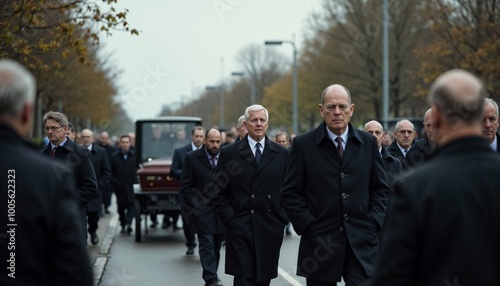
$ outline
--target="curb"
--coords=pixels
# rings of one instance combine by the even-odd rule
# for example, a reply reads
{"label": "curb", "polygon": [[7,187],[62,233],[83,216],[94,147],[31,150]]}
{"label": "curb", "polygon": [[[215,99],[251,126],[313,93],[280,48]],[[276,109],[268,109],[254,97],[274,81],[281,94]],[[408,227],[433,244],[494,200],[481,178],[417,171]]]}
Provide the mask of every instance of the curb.
{"label": "curb", "polygon": [[94,284],[98,286],[104,272],[104,269],[106,265],[108,260],[108,256],[116,231],[118,223],[118,216],[115,212],[109,222],[106,234],[100,246],[99,251],[99,256],[96,260],[93,266]]}

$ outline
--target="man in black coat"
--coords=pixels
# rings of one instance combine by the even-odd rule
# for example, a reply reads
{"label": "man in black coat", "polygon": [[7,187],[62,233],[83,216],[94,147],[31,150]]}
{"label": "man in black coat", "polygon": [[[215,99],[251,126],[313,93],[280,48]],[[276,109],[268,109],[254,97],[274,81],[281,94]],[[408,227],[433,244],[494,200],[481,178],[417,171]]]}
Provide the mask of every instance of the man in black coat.
{"label": "man in black coat", "polygon": [[80,204],[80,209],[81,225],[83,233],[83,244],[87,245],[87,221],[86,206],[90,201],[98,196],[97,189],[97,181],[90,152],[82,146],[75,143],[66,136],[69,122],[66,116],[59,112],[48,111],[43,117],[44,128],[50,141],[42,152],[44,154],[62,162],[71,168],[77,183],[77,187],[75,190],[79,198]]}
{"label": "man in black coat", "polygon": [[99,241],[96,231],[98,227],[99,216],[102,210],[102,202],[103,190],[109,187],[111,176],[111,171],[106,150],[94,144],[94,136],[92,131],[88,129],[81,130],[82,145],[91,152],[93,159],[93,164],[98,184],[98,196],[89,202],[87,206],[88,232],[90,235],[92,245],[96,245]]}
{"label": "man in black coat", "polygon": [[335,84],[326,88],[322,94],[319,110],[324,120],[317,128],[293,139],[285,177],[282,188],[282,202],[295,230],[301,237],[297,266],[297,274],[307,278],[307,286],[333,285],[343,277],[347,285],[363,285],[372,274],[379,244],[378,235],[384,222],[388,188],[385,172],[376,139],[372,135],[356,129],[349,123],[355,107],[351,100],[350,92],[343,86]]}
{"label": "man in black coat", "polygon": [[21,138],[28,136],[32,123],[32,114],[36,91],[35,80],[29,71],[15,61],[0,58],[0,149],[2,153],[0,161],[0,185],[2,189],[2,198],[0,206],[0,212],[3,222],[0,226],[0,251],[2,274],[0,278],[0,285],[22,286],[27,285],[62,286],[68,285],[89,286],[93,285],[92,273],[87,253],[81,242],[83,233],[80,224],[80,210],[75,190],[76,182],[69,168],[38,153],[36,147]]}
{"label": "man in black coat", "polygon": [[[108,162],[110,161],[111,157],[112,154],[117,151],[117,149],[114,145],[109,136],[108,132],[104,131],[100,133],[100,136],[98,146],[103,148],[107,151],[106,152],[108,158]],[[109,214],[109,207],[111,204],[111,200],[113,192],[113,187],[110,183],[106,188],[102,190],[102,201],[105,214]],[[110,180],[111,182],[111,177]]]}
{"label": "man in black coat", "polygon": [[243,115],[239,117],[236,128],[238,135],[234,142],[237,142],[241,140],[248,134],[248,130],[246,128],[244,123],[245,121],[245,116]]}
{"label": "man in black coat", "polygon": [[432,139],[432,128],[430,118],[431,110],[433,109],[428,109],[424,116],[424,128],[426,136],[422,139],[414,143],[411,147],[406,156],[407,164],[408,168],[417,166],[425,162],[429,158],[430,158],[435,149],[435,145]]}
{"label": "man in black coat", "polygon": [[500,157],[495,155],[482,135],[483,106],[487,91],[483,84],[477,77],[463,70],[452,70],[441,75],[431,86],[429,99],[432,105],[431,119],[433,131],[433,139],[438,147],[431,160],[413,170],[406,180],[396,183],[394,197],[387,212],[386,234],[382,242],[381,250],[372,285],[496,285],[500,279],[500,208],[500,168]]}
{"label": "man in black coat", "polygon": [[261,286],[270,285],[270,281],[277,276],[280,249],[284,234],[284,228],[288,221],[280,202],[280,188],[285,171],[288,150],[269,139],[266,134],[269,124],[268,112],[262,105],[252,105],[245,110],[245,125],[248,131],[248,136],[221,149],[215,182],[217,195],[215,200],[218,213],[226,227],[226,273],[234,276],[234,286],[257,285]]}
{"label": "man in black coat", "polygon": [[386,173],[390,191],[388,195],[388,201],[390,200],[391,194],[393,191],[393,184],[403,170],[400,160],[390,154],[382,144],[382,139],[385,133],[382,124],[374,120],[373,120],[368,122],[364,126],[364,131],[371,134],[376,138],[377,142],[378,149],[382,159],[384,169]]}
{"label": "man in black coat", "polygon": [[483,135],[487,140],[491,147],[496,153],[500,152],[500,138],[497,132],[498,130],[500,120],[499,115],[498,104],[494,100],[490,98],[486,98],[485,101],[483,115]]}
{"label": "man in black coat", "polygon": [[217,273],[220,257],[220,250],[222,242],[224,238],[224,226],[217,214],[212,200],[213,195],[211,186],[214,180],[215,170],[221,146],[222,137],[220,133],[217,129],[208,129],[205,135],[204,147],[186,154],[186,158],[181,180],[181,190],[184,201],[181,209],[186,221],[191,224],[192,231],[198,235],[200,261],[203,269],[202,277],[206,283],[205,286],[220,286]]}
{"label": "man in black coat", "polygon": [[413,143],[415,136],[414,126],[412,122],[406,119],[404,119],[397,122],[395,128],[394,135],[395,133],[395,139],[388,149],[389,153],[394,156],[400,160],[402,164],[405,170],[407,166],[406,157],[407,153],[410,149]]}
{"label": "man in black coat", "polygon": [[[185,164],[186,154],[194,150],[202,148],[204,138],[205,134],[205,129],[201,126],[196,126],[192,129],[191,136],[191,141],[189,144],[174,150],[174,154],[172,159],[172,163],[170,173],[171,176],[180,181]],[[186,244],[187,248],[186,254],[190,255],[194,254],[194,250],[196,246],[195,234],[192,229],[190,221],[187,221],[185,217],[182,215],[183,225],[183,229],[184,235],[186,239]],[[184,200],[183,198],[181,189],[179,189],[178,200],[179,205],[182,205]],[[174,219],[173,223],[176,223],[176,219]]]}
{"label": "man in black coat", "polygon": [[132,232],[132,222],[135,216],[135,197],[133,188],[133,184],[138,182],[137,175],[137,168],[135,160],[135,152],[131,148],[131,139],[129,135],[122,135],[119,140],[120,146],[119,150],[112,154],[110,164],[112,175],[112,181],[117,199],[119,218],[121,226],[121,232],[122,234],[126,232],[129,236]]}

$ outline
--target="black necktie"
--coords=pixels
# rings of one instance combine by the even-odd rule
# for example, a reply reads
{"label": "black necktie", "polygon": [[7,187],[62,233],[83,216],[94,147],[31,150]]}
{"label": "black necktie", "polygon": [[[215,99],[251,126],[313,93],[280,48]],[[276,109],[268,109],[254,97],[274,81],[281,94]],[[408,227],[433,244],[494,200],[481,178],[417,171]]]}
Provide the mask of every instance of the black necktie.
{"label": "black necktie", "polygon": [[258,143],[256,145],[255,157],[257,164],[259,164],[262,154],[260,149],[261,145],[262,144]]}
{"label": "black necktie", "polygon": [[337,141],[337,150],[341,159],[342,159],[344,150],[343,147],[342,142],[342,138],[340,137],[336,137],[335,141]]}
{"label": "black necktie", "polygon": [[215,161],[216,157],[214,156],[212,156],[210,160],[212,168],[213,169],[217,168],[216,167],[216,165]]}

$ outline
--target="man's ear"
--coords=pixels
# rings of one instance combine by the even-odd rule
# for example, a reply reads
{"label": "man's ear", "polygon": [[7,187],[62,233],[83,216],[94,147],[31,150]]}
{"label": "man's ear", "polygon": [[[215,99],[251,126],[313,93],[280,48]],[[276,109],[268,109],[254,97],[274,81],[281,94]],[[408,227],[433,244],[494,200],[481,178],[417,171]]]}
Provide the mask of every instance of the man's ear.
{"label": "man's ear", "polygon": [[23,106],[20,115],[20,122],[22,130],[21,131],[23,136],[27,137],[32,126],[33,110],[33,103],[29,102],[26,102]]}
{"label": "man's ear", "polygon": [[434,128],[440,128],[442,124],[442,113],[440,109],[437,105],[433,104],[432,107],[430,115],[431,127]]}

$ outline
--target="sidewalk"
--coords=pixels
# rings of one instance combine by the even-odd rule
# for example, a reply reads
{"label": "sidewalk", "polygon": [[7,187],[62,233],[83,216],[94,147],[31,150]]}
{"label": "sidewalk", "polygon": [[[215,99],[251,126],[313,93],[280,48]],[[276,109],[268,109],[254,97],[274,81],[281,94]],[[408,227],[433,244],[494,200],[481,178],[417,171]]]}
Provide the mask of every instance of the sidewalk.
{"label": "sidewalk", "polygon": [[99,242],[97,245],[93,245],[90,240],[90,236],[88,237],[87,246],[87,250],[93,270],[94,280],[94,285],[98,285],[103,273],[104,269],[109,257],[108,258],[109,253],[118,224],[118,217],[115,199],[114,195],[112,201],[110,208],[109,207],[110,214],[104,214],[104,216],[100,217],[98,224],[97,234],[99,238]]}

